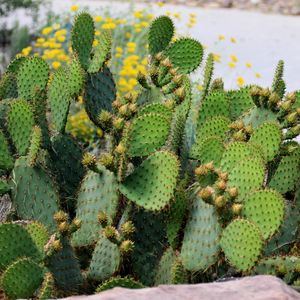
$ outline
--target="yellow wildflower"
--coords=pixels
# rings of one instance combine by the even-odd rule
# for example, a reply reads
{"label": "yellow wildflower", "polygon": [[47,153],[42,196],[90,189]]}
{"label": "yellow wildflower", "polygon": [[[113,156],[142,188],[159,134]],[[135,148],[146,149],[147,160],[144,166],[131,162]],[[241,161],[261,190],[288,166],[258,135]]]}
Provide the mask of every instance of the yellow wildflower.
{"label": "yellow wildflower", "polygon": [[180,13],[174,13],[173,16],[178,19],[182,18],[181,17]]}
{"label": "yellow wildflower", "polygon": [[219,41],[225,40],[225,36],[221,34],[218,36]]}
{"label": "yellow wildflower", "polygon": [[93,45],[94,47],[98,45],[99,41],[98,43],[98,40],[94,40],[93,43]]}
{"label": "yellow wildflower", "polygon": [[123,51],[124,50],[120,47],[116,47],[115,49],[117,53],[122,53]]}
{"label": "yellow wildflower", "polygon": [[197,14],[193,13],[189,13],[189,16],[192,18],[196,18],[197,16]]}
{"label": "yellow wildflower", "polygon": [[231,53],[230,57],[232,61],[236,63],[237,61],[238,63],[238,59],[236,55],[232,54]]}
{"label": "yellow wildflower", "polygon": [[228,67],[232,69],[236,67],[236,63],[232,62],[231,62],[227,65],[230,66]]}
{"label": "yellow wildflower", "polygon": [[115,23],[111,22],[107,23],[104,23],[101,28],[104,29],[108,30],[113,29],[115,29],[117,26]]}
{"label": "yellow wildflower", "polygon": [[61,65],[61,63],[57,61],[55,61],[52,63],[52,67],[55,69],[58,69]]}
{"label": "yellow wildflower", "polygon": [[243,77],[239,76],[238,76],[236,80],[237,84],[237,85],[241,87],[241,86],[245,85],[245,81]]}
{"label": "yellow wildflower", "polygon": [[23,48],[22,53],[23,56],[28,56],[32,50],[32,47],[28,46],[30,47]]}
{"label": "yellow wildflower", "polygon": [[131,33],[130,32],[126,32],[125,35],[125,37],[129,39],[130,37],[131,39]]}
{"label": "yellow wildflower", "polygon": [[261,74],[257,72],[256,74],[255,72],[255,77],[257,78],[261,78],[263,76]]}
{"label": "yellow wildflower", "polygon": [[36,41],[36,43],[41,44],[42,44],[46,41],[45,40],[44,38],[38,38]]}
{"label": "yellow wildflower", "polygon": [[236,43],[236,39],[233,37],[231,37],[230,40],[231,43]]}
{"label": "yellow wildflower", "polygon": [[248,62],[244,65],[248,68],[252,68],[252,64]]}
{"label": "yellow wildflower", "polygon": [[164,6],[164,3],[163,2],[159,2],[156,4],[160,7]]}
{"label": "yellow wildflower", "polygon": [[203,89],[203,85],[199,84],[198,86],[197,84],[197,89],[200,91],[204,90]]}
{"label": "yellow wildflower", "polygon": [[221,62],[221,55],[216,53],[213,53],[213,57],[215,62]]}
{"label": "yellow wildflower", "polygon": [[101,33],[101,32],[96,30],[95,32],[95,36],[99,36]]}
{"label": "yellow wildflower", "polygon": [[119,24],[123,24],[127,23],[127,20],[123,19],[120,19],[116,20],[116,23]]}
{"label": "yellow wildflower", "polygon": [[66,37],[64,36],[58,36],[57,39],[59,42],[64,42],[66,39]]}
{"label": "yellow wildflower", "polygon": [[122,54],[121,53],[117,53],[116,52],[115,57],[118,58],[122,57]]}
{"label": "yellow wildflower", "polygon": [[72,5],[71,7],[71,11],[75,11],[74,12],[78,10],[79,8],[79,6],[77,5]]}
{"label": "yellow wildflower", "polygon": [[44,35],[47,35],[53,31],[53,28],[49,26],[50,27],[45,27],[42,31],[41,33]]}
{"label": "yellow wildflower", "polygon": [[134,11],[133,14],[134,17],[141,19],[143,18],[143,14],[142,10],[137,10],[139,11]]}
{"label": "yellow wildflower", "polygon": [[100,22],[104,19],[100,16],[95,16],[94,18],[95,22]]}

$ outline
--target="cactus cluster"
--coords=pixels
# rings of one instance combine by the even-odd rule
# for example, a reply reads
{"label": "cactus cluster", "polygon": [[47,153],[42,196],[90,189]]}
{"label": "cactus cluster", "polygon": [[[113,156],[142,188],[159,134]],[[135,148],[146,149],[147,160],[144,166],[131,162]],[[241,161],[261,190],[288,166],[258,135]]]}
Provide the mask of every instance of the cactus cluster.
{"label": "cactus cluster", "polygon": [[[286,93],[283,76],[283,62],[279,62],[271,89],[251,85],[237,90],[225,90],[220,79],[213,81],[213,55],[207,55],[200,102],[192,96],[192,85],[188,75],[202,63],[203,49],[200,43],[190,38],[175,38],[173,21],[165,15],[154,20],[149,29],[149,60],[147,74],[138,74],[139,92],[121,96],[117,93],[112,73],[109,69],[111,38],[109,32],[102,31],[97,46],[92,47],[95,36],[93,19],[88,13],[81,13],[75,19],[72,32],[73,57],[69,64],[50,74],[48,64],[39,57],[16,58],[8,67],[0,83],[0,192],[11,197],[13,210],[7,215],[7,222],[0,225],[0,289],[11,299],[34,297],[44,299],[77,293],[95,293],[117,286],[133,288],[162,284],[204,282],[228,276],[254,274],[275,274],[285,279],[289,284],[300,285],[299,194],[299,176],[300,148],[295,139],[300,134],[300,92]],[[65,129],[70,107],[79,95],[83,96],[85,109],[90,119],[105,133],[99,148],[93,153],[86,152]]]}

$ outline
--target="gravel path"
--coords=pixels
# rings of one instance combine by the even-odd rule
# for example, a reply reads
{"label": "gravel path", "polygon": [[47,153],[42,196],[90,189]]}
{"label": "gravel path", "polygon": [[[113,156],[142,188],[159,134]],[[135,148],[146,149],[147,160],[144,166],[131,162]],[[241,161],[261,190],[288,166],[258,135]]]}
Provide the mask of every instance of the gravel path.
{"label": "gravel path", "polygon": [[[180,12],[181,16],[180,21],[175,18],[175,23],[180,33],[188,34],[193,37],[200,40],[207,48],[206,52],[210,51],[221,55],[221,63],[216,63],[215,77],[222,76],[225,81],[225,86],[228,88],[236,86],[236,80],[238,76],[242,76],[246,83],[257,83],[264,86],[270,86],[274,70],[278,60],[283,59],[286,63],[285,77],[287,82],[288,91],[300,89],[300,17],[265,14],[232,9],[228,10],[224,9],[206,9],[186,6],[174,5],[165,5],[161,7],[154,5],[152,11],[147,4],[136,4],[134,8],[138,9],[147,8],[147,12],[154,12],[157,16],[169,12],[173,13]],[[93,13],[101,13],[104,7],[109,7],[112,12],[125,12],[131,4],[123,2],[115,2],[88,0],[82,1],[62,0],[53,0],[53,8],[55,12],[61,12],[65,10],[69,10],[72,4],[77,4],[81,8],[88,6]],[[197,14],[197,21],[194,28],[189,28],[185,25],[190,21],[190,13]],[[230,54],[237,57],[236,68],[230,69],[228,65],[231,61]],[[21,20],[24,24],[26,20],[20,11],[19,15],[15,14],[12,18]],[[249,69],[244,65],[248,62],[253,66]],[[229,42],[232,36],[237,43]],[[261,78],[256,78],[257,73],[261,74]],[[219,35],[223,35],[219,41],[218,39]]]}

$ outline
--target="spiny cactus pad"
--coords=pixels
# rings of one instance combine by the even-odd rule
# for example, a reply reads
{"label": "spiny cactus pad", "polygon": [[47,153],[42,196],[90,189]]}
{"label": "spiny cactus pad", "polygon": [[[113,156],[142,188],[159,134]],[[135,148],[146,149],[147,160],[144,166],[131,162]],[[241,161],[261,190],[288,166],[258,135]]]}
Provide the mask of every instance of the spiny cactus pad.
{"label": "spiny cactus pad", "polygon": [[274,123],[270,123],[266,122],[256,129],[251,136],[249,141],[254,144],[259,146],[261,149],[266,160],[267,161],[271,161],[277,153],[278,153],[281,141],[281,132],[278,125]]}
{"label": "spiny cactus pad", "polygon": [[88,75],[86,86],[86,90],[84,98],[86,111],[92,121],[96,124],[100,123],[98,119],[102,110],[111,111],[112,109],[112,103],[116,97],[116,92],[115,85],[112,74],[108,68],[104,67],[100,72]]}
{"label": "spiny cactus pad", "polygon": [[203,49],[201,44],[197,41],[190,38],[181,38],[169,45],[169,47],[162,53],[169,58],[171,62],[174,67],[179,68],[179,72],[184,74],[188,74],[195,70],[202,62],[203,53]]}
{"label": "spiny cactus pad", "polygon": [[228,187],[236,187],[239,194],[237,200],[239,202],[243,201],[248,193],[261,187],[263,183],[265,175],[265,171],[263,165],[258,159],[249,158],[239,162],[239,164],[235,166],[229,174],[228,179]]}
{"label": "spiny cactus pad", "polygon": [[268,109],[261,107],[257,107],[255,106],[246,113],[245,114],[242,119],[246,126],[247,125],[252,125],[253,128],[256,128],[260,126],[265,122],[277,122],[277,114],[272,111]]}
{"label": "spiny cactus pad", "polygon": [[181,252],[180,256],[184,267],[190,271],[202,271],[206,269],[216,262],[219,249],[219,240],[221,229],[216,212],[215,207],[204,202],[199,196],[195,196],[193,200],[188,221],[185,229]]}
{"label": "spiny cactus pad", "polygon": [[17,88],[16,78],[14,74],[9,72],[6,72],[2,77],[0,81],[0,99],[16,98],[18,97],[18,93]]}
{"label": "spiny cactus pad", "polygon": [[48,272],[44,274],[44,278],[38,293],[38,296],[37,296],[39,300],[45,300],[53,298],[54,284],[54,280],[53,275],[49,272]]}
{"label": "spiny cactus pad", "polygon": [[207,58],[204,70],[204,75],[203,82],[202,87],[203,85],[203,92],[204,96],[206,96],[208,92],[212,78],[213,74],[214,66],[214,55],[211,53],[210,52]]}
{"label": "spiny cactus pad", "polygon": [[13,181],[15,185],[12,192],[13,200],[18,216],[26,220],[37,220],[44,224],[52,232],[55,228],[53,217],[54,213],[58,211],[59,196],[51,179],[41,167],[30,167],[24,158],[20,158],[16,161],[13,173]]}
{"label": "spiny cactus pad", "polygon": [[162,257],[161,258],[157,268],[155,279],[155,285],[168,284],[172,284],[172,267],[174,263],[175,259],[175,253],[173,249],[171,248],[167,248],[169,249],[166,249]]}
{"label": "spiny cactus pad", "polygon": [[8,114],[8,129],[11,137],[17,150],[20,155],[25,155],[30,144],[31,136],[32,132],[32,128],[34,124],[34,118],[33,114],[32,109],[28,102],[24,100],[15,100],[11,105],[10,110]]}
{"label": "spiny cactus pad", "polygon": [[172,21],[169,17],[165,16],[160,16],[153,21],[149,29],[148,41],[150,54],[153,55],[165,49],[171,41],[172,38],[174,34],[174,25]]}
{"label": "spiny cactus pad", "polygon": [[95,31],[93,18],[87,13],[82,13],[77,16],[73,25],[71,39],[72,37],[72,50],[76,53],[78,57],[80,62],[84,69],[87,69],[90,63],[90,56],[92,48],[92,43],[93,45]]}
{"label": "spiny cactus pad", "polygon": [[108,215],[112,219],[115,215],[118,203],[118,198],[117,183],[114,174],[100,165],[97,166],[101,171],[101,175],[92,171],[88,172],[82,182],[78,195],[76,217],[82,221],[81,228],[73,234],[72,243],[75,246],[83,246],[92,244],[97,241],[101,227],[97,220],[97,215],[101,210]]}
{"label": "spiny cactus pad", "polygon": [[10,170],[12,169],[14,165],[14,161],[12,156],[10,152],[8,144],[2,131],[0,129],[0,169],[6,170]]}
{"label": "spiny cactus pad", "polygon": [[145,156],[150,154],[161,147],[165,142],[168,136],[170,128],[170,124],[169,120],[160,114],[150,113],[149,114],[145,114],[140,117],[136,118],[131,125],[131,129],[129,133],[129,146],[128,153],[130,157],[139,156]]}
{"label": "spiny cactus pad", "polygon": [[35,292],[41,284],[43,280],[44,272],[44,268],[40,266],[35,262],[29,258],[21,258],[10,265],[5,271],[2,275],[1,280],[1,285],[6,295],[12,299],[25,298],[31,298]]}
{"label": "spiny cactus pad", "polygon": [[209,119],[216,116],[222,116],[228,118],[229,118],[229,103],[224,92],[220,91],[216,91],[218,92],[212,92],[207,95],[204,100],[201,104],[199,112],[199,116],[198,125],[200,127]]}
{"label": "spiny cactus pad", "polygon": [[35,56],[34,57],[26,58],[22,64],[18,73],[17,78],[18,94],[19,98],[27,100],[31,100],[35,94],[36,90],[44,90],[48,82],[49,67],[46,61],[39,57]]}
{"label": "spiny cactus pad", "polygon": [[68,81],[68,89],[71,97],[73,97],[79,95],[83,87],[85,80],[85,75],[84,70],[83,70],[77,57],[74,57],[71,62],[67,65],[66,70]]}
{"label": "spiny cactus pad", "polygon": [[42,223],[36,222],[31,222],[25,226],[26,231],[27,230],[35,244],[39,251],[42,253],[44,252],[44,248],[48,241],[50,237],[49,233],[46,227]]}
{"label": "spiny cactus pad", "polygon": [[120,253],[119,249],[117,245],[109,241],[108,239],[101,235],[99,235],[99,239],[96,245],[90,265],[88,273],[88,276],[96,280],[104,280],[108,278],[114,274],[118,270],[120,263]]}
{"label": "spiny cactus pad", "polygon": [[20,257],[24,257],[25,256],[30,257],[37,261],[41,260],[41,255],[38,250],[36,246],[29,233],[20,225],[16,224],[5,223],[0,225],[0,270],[3,270],[16,259]]}
{"label": "spiny cactus pad", "polygon": [[146,209],[152,210],[154,211],[163,209],[169,202],[173,194],[179,170],[179,165],[176,157],[172,153],[165,151],[157,152],[148,157],[133,173],[127,177],[124,183],[120,186],[120,190],[129,200]]}
{"label": "spiny cactus pad", "polygon": [[149,104],[142,107],[141,108],[138,113],[139,115],[140,116],[145,114],[154,113],[163,115],[165,118],[170,119],[172,116],[172,111],[163,104],[161,103],[151,103],[153,104]]}
{"label": "spiny cactus pad", "polygon": [[97,287],[96,292],[96,293],[100,293],[107,290],[117,287],[121,287],[129,289],[135,289],[144,288],[144,285],[130,277],[126,276],[127,277],[115,276],[117,277],[113,277],[105,281],[99,286]]}
{"label": "spiny cactus pad", "polygon": [[276,232],[283,221],[284,213],[284,201],[282,197],[278,192],[271,190],[259,190],[252,193],[245,199],[242,213],[244,217],[254,223],[259,227],[261,232],[264,239],[268,239],[270,237]]}
{"label": "spiny cactus pad", "polygon": [[257,226],[250,222],[246,220],[241,219],[237,219],[232,222],[224,229],[220,242],[221,247],[230,263],[232,265],[239,270],[244,271],[250,270],[254,265],[258,259],[261,252],[262,247],[262,243],[261,234]]}

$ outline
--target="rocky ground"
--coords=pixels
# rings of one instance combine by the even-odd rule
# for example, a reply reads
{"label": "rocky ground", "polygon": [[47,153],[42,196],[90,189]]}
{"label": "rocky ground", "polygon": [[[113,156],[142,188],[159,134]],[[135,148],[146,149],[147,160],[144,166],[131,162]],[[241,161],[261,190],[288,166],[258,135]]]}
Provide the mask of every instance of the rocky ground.
{"label": "rocky ground", "polygon": [[264,13],[276,13],[292,15],[300,15],[300,0],[167,0],[163,1],[155,0],[147,0],[150,2],[162,2],[168,4],[179,4],[191,6],[195,6],[209,8],[234,8],[250,10],[256,10],[260,11]]}

